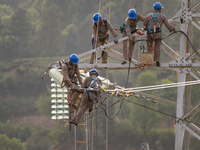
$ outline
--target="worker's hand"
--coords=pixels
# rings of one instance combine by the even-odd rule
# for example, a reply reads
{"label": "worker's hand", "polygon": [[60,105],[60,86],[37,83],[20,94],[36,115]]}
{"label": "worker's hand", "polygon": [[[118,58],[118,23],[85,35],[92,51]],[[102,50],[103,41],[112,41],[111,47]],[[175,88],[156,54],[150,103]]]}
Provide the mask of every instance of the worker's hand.
{"label": "worker's hand", "polygon": [[116,38],[118,37],[114,38],[114,43],[117,44],[118,42],[118,38]]}
{"label": "worker's hand", "polygon": [[176,33],[176,29],[174,29],[173,32]]}
{"label": "worker's hand", "polygon": [[81,85],[82,89],[83,87],[83,82]]}
{"label": "worker's hand", "polygon": [[70,89],[75,89],[76,87],[76,85],[72,83],[70,87],[72,88]]}
{"label": "worker's hand", "polygon": [[134,45],[135,43],[135,41],[133,40],[131,40],[131,45]]}

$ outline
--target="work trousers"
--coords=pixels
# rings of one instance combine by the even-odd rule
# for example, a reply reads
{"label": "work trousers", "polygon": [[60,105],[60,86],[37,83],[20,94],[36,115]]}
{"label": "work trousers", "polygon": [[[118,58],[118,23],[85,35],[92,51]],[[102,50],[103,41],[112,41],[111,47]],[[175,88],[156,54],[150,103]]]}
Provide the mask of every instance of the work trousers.
{"label": "work trousers", "polygon": [[81,102],[81,103],[77,113],[75,117],[74,115],[73,121],[74,121],[78,124],[82,117],[88,109],[92,107],[93,105],[94,100],[90,99],[89,101],[88,96],[87,92],[86,92],[82,95]]}
{"label": "work trousers", "polygon": [[[108,58],[108,54],[105,50],[104,53],[102,50],[102,55],[103,53],[102,58],[102,63],[107,63]],[[96,58],[96,54],[94,51],[92,54],[91,52],[90,64],[93,64]]]}
{"label": "work trousers", "polygon": [[[108,53],[106,51],[102,51],[101,58],[102,56],[101,60],[102,58],[102,63],[107,63],[108,57]],[[108,37],[104,40],[100,42],[100,40],[97,44],[97,47],[101,45],[101,46],[105,44],[107,42],[108,44],[109,40],[109,34]],[[92,54],[91,52],[90,63],[91,64],[93,64],[96,59],[96,54],[94,51]]]}
{"label": "work trousers", "polygon": [[[156,62],[160,62],[160,46],[162,41],[157,39],[158,40],[155,40],[154,56],[154,61]],[[147,36],[147,40],[150,40],[146,42],[147,46],[147,51],[152,51],[153,40],[152,39],[151,35],[148,34]]]}
{"label": "work trousers", "polygon": [[[123,58],[126,60],[130,58],[132,58],[133,53],[134,49],[134,45],[131,44],[131,40],[127,39],[128,40],[124,40],[123,43]],[[126,37],[127,36],[124,30],[122,33],[122,37]],[[129,42],[129,46],[128,55],[127,54],[127,42]],[[132,37],[134,41],[135,41],[135,37]]]}
{"label": "work trousers", "polygon": [[[82,93],[78,92],[78,88],[79,89],[77,85],[76,84],[76,88],[75,86],[76,90],[74,89],[71,89],[70,96],[70,101],[73,105],[76,104],[77,99],[78,99],[80,94]],[[68,88],[69,88],[69,87],[68,86]]]}

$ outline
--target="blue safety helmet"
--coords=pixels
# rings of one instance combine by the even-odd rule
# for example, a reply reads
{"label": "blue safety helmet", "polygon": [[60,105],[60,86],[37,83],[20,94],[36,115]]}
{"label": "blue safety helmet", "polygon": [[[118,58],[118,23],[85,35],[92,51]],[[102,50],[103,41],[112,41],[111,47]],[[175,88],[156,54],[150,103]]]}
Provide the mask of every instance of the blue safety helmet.
{"label": "blue safety helmet", "polygon": [[137,17],[137,13],[135,9],[130,9],[128,12],[128,17],[131,19],[133,19]]}
{"label": "blue safety helmet", "polygon": [[96,69],[91,69],[89,73],[90,77],[91,76],[91,72],[96,72],[98,77],[98,73]]}
{"label": "blue safety helmet", "polygon": [[161,3],[160,2],[156,2],[155,4],[154,2],[153,9],[158,9],[163,8]]}
{"label": "blue safety helmet", "polygon": [[101,14],[97,13],[96,12],[93,16],[93,23],[97,23],[102,17]]}
{"label": "blue safety helmet", "polygon": [[69,58],[71,62],[75,65],[79,63],[79,60],[77,55],[75,54],[71,54]]}

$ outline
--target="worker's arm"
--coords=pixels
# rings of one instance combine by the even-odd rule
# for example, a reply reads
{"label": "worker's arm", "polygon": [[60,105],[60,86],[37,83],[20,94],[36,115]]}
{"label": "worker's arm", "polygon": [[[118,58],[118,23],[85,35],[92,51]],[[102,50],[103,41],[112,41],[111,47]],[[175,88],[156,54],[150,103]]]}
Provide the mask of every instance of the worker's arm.
{"label": "worker's arm", "polygon": [[150,20],[149,15],[149,13],[143,21],[143,25],[147,28],[148,28],[149,18]]}
{"label": "worker's arm", "polygon": [[66,64],[62,64],[62,74],[65,80],[68,84],[70,87],[72,84],[72,83],[68,75],[69,75],[68,70],[68,66]]}
{"label": "worker's arm", "polygon": [[107,19],[107,26],[108,28],[111,32],[114,38],[118,37],[117,36],[117,34],[115,30],[109,21]]}
{"label": "worker's arm", "polygon": [[129,40],[132,40],[132,37],[130,29],[130,22],[128,16],[125,21],[126,33],[129,38]]}
{"label": "worker's arm", "polygon": [[170,24],[167,19],[165,15],[163,14],[162,13],[163,21],[163,22],[169,31],[171,32],[175,30],[175,28],[171,25]]}
{"label": "worker's arm", "polygon": [[140,21],[144,21],[146,17],[138,13],[137,14],[137,20]]}
{"label": "worker's arm", "polygon": [[83,84],[81,75],[79,70],[79,66],[77,64],[77,74],[78,80],[81,85]]}
{"label": "worker's arm", "polygon": [[88,80],[88,76],[84,81],[82,85],[82,88],[88,88],[89,85],[87,85]]}

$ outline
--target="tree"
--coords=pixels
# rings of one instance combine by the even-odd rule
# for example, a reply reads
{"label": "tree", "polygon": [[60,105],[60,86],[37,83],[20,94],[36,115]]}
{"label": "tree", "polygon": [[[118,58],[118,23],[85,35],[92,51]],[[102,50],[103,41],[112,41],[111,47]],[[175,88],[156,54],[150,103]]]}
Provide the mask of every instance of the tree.
{"label": "tree", "polygon": [[[0,141],[3,141],[4,140],[3,144],[1,145],[0,150],[25,150],[25,148],[23,144],[21,143],[20,139],[18,139],[14,138],[10,139],[6,137],[5,136],[4,134],[0,134]],[[5,141],[4,139],[5,137]]]}
{"label": "tree", "polygon": [[53,56],[61,54],[63,50],[63,45],[61,33],[61,22],[60,18],[62,14],[60,13],[58,8],[57,6],[53,4],[47,8],[45,8],[41,16],[40,21],[37,27],[36,32],[38,35],[37,40],[39,47],[37,48],[41,51],[41,55],[43,56],[46,56],[53,57]]}
{"label": "tree", "polygon": [[31,133],[33,133],[32,136],[31,136],[27,139],[26,148],[28,150],[50,150],[51,148],[51,143],[47,135],[48,135],[49,131],[46,128],[39,125],[34,129],[35,130]]}
{"label": "tree", "polygon": [[45,92],[43,96],[42,94],[38,99],[36,103],[36,104],[38,108],[38,112],[42,115],[50,117],[51,115],[51,110],[52,112],[51,108],[51,104],[49,96],[51,94],[46,94]]}
{"label": "tree", "polygon": [[30,23],[29,23],[27,18],[26,17],[26,10],[22,9],[23,8],[18,8],[15,12],[12,17],[12,25],[11,27],[12,33],[16,38],[15,44],[15,48],[18,48],[19,52],[19,58],[21,63],[22,53],[26,51],[27,51],[27,47],[26,43],[27,44],[31,29]]}
{"label": "tree", "polygon": [[[146,142],[147,137],[147,133],[151,131],[152,129],[157,128],[159,123],[158,118],[158,114],[155,112],[142,107],[137,105],[130,105],[131,108],[129,109],[131,110],[130,115],[132,129],[133,133],[142,133],[143,135],[143,142]],[[137,79],[137,86],[142,86],[155,85],[157,82],[157,75],[149,71],[147,71],[140,74]],[[141,99],[139,102],[137,101],[138,104],[139,103],[142,105],[156,109],[156,105],[148,102]]]}

